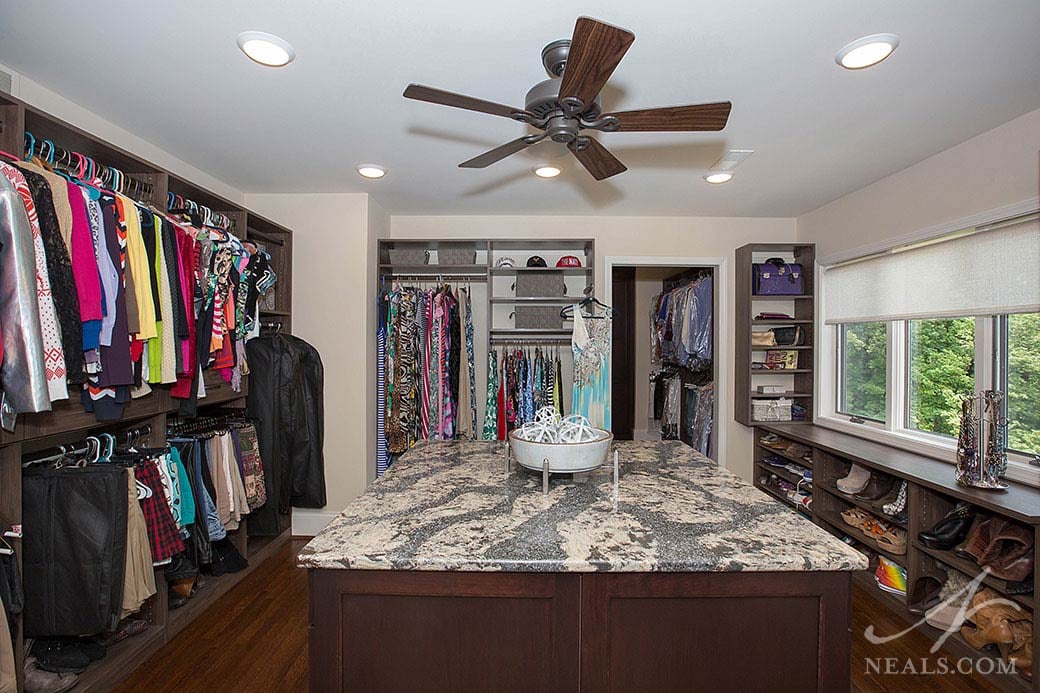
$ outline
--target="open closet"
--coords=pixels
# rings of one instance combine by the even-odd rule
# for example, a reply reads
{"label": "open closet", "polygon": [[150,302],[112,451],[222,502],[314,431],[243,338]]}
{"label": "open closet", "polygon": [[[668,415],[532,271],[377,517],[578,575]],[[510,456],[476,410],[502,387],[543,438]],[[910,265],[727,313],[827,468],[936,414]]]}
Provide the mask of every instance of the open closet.
{"label": "open closet", "polygon": [[[440,241],[395,239],[379,241],[377,351],[377,473],[381,474],[397,456],[422,439],[504,439],[507,431],[531,419],[540,406],[553,406],[564,415],[573,411],[574,360],[572,346],[573,321],[564,310],[594,294],[595,241],[588,239],[473,239]],[[609,396],[601,397],[609,411]]]}
{"label": "open closet", "polygon": [[[290,333],[292,316],[292,231],[15,98],[0,94],[0,145],[5,179],[24,194],[4,198],[25,206],[26,238],[46,249],[47,265],[38,265],[32,319],[62,330],[43,333],[47,352],[41,401],[6,412],[0,437],[0,517],[7,584],[19,589],[5,604],[19,689],[23,688],[26,638],[36,639],[31,654],[80,672],[76,690],[109,690],[290,539],[288,507],[279,507],[260,531],[250,529],[249,513],[262,507],[272,488],[264,479],[256,421],[243,416],[251,388],[243,354],[247,338]],[[215,520],[204,533],[204,496],[220,507]],[[69,247],[58,233],[70,223],[57,210],[72,209]],[[272,478],[283,473],[273,457],[265,469]],[[77,312],[66,310],[72,295],[80,304]],[[180,561],[190,547],[192,569]],[[18,391],[5,381],[5,393]],[[205,565],[204,581],[195,579]]]}
{"label": "open closet", "polygon": [[714,269],[710,267],[641,267],[617,266],[612,271],[614,304],[622,310],[614,320],[612,398],[618,403],[613,430],[618,439],[680,440],[708,456],[715,456],[714,434],[717,410],[715,394],[716,370],[714,354],[716,342],[714,314],[715,308]]}

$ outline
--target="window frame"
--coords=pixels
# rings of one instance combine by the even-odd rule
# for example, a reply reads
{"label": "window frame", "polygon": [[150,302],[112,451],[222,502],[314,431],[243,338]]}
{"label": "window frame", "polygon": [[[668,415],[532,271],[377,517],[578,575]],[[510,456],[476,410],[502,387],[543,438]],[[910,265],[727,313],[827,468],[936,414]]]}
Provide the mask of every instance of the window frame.
{"label": "window frame", "polygon": [[[884,427],[887,421],[860,414],[843,411],[839,404],[845,402],[846,379],[842,369],[845,363],[845,325],[856,325],[864,323],[843,323],[838,325],[836,341],[837,351],[835,362],[835,371],[836,394],[834,405],[835,413],[840,416],[848,417],[849,421],[858,419],[857,423],[866,423]],[[888,394],[886,389],[886,418],[889,412]],[[888,361],[887,348],[886,350],[886,369]],[[886,347],[888,340],[886,334]]]}
{"label": "window frame", "polygon": [[[908,320],[887,321],[887,370],[886,389],[887,419],[885,423],[839,411],[843,375],[841,369],[843,362],[843,324],[825,325],[820,335],[821,343],[817,396],[822,404],[816,418],[817,424],[952,463],[955,462],[956,438],[909,428],[909,354],[910,324]],[[1006,359],[1008,332],[1008,315],[975,316],[975,392],[990,389],[1006,391],[1007,377]],[[1008,448],[1007,479],[1040,487],[1040,467],[1032,465],[1034,454]]]}

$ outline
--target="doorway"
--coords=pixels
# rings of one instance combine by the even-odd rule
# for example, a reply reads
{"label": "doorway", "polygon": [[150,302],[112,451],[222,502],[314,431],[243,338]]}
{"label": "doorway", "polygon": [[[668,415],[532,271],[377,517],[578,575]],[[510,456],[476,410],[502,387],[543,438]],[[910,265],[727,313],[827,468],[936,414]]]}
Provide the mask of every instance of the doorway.
{"label": "doorway", "polygon": [[[724,260],[712,258],[606,258],[607,300],[615,307],[611,361],[612,433],[620,440],[678,439],[716,460],[721,459],[725,438],[718,418],[724,394],[719,374],[724,373],[724,356],[719,345],[725,343],[721,291]],[[674,323],[681,330],[681,343],[670,331]],[[691,331],[694,320],[700,327]]]}

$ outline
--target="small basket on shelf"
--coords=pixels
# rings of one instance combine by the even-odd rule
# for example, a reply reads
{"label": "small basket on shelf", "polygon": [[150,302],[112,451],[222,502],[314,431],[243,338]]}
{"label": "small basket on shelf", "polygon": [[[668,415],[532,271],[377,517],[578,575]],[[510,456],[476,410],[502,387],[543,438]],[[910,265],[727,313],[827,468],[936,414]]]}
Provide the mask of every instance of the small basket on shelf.
{"label": "small basket on shelf", "polygon": [[792,400],[784,398],[776,399],[752,399],[752,420],[755,422],[788,422],[792,420]]}

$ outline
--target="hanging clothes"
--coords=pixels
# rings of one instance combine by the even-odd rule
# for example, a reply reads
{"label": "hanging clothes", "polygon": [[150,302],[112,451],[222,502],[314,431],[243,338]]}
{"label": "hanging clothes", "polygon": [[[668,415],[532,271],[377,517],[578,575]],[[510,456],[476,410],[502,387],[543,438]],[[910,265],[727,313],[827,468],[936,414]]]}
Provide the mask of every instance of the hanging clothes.
{"label": "hanging clothes", "polygon": [[601,315],[585,315],[580,304],[573,307],[574,324],[572,338],[572,349],[574,356],[574,386],[572,398],[573,413],[585,416],[593,426],[605,430],[611,430],[610,405],[610,385],[609,380],[612,322],[609,309],[603,310]]}
{"label": "hanging clothes", "polygon": [[248,342],[246,348],[252,373],[246,408],[247,417],[259,420],[257,430],[259,452],[264,464],[264,479],[267,502],[249,519],[250,534],[273,535],[280,533],[279,516],[288,516],[290,507],[320,508],[326,505],[326,488],[323,451],[324,435],[323,366],[317,350],[302,339],[286,334],[265,334]]}
{"label": "hanging clothes", "polygon": [[498,392],[499,388],[498,365],[498,352],[492,348],[488,353],[487,370],[487,392],[484,423],[482,431],[482,440],[498,440]]}
{"label": "hanging clothes", "polygon": [[0,387],[3,391],[2,399],[3,419],[11,425],[4,428],[13,429],[14,414],[46,411],[51,408],[50,392],[46,372],[37,287],[35,279],[36,262],[32,229],[20,195],[6,177],[0,177],[0,326],[2,330],[3,362],[0,368]]}

